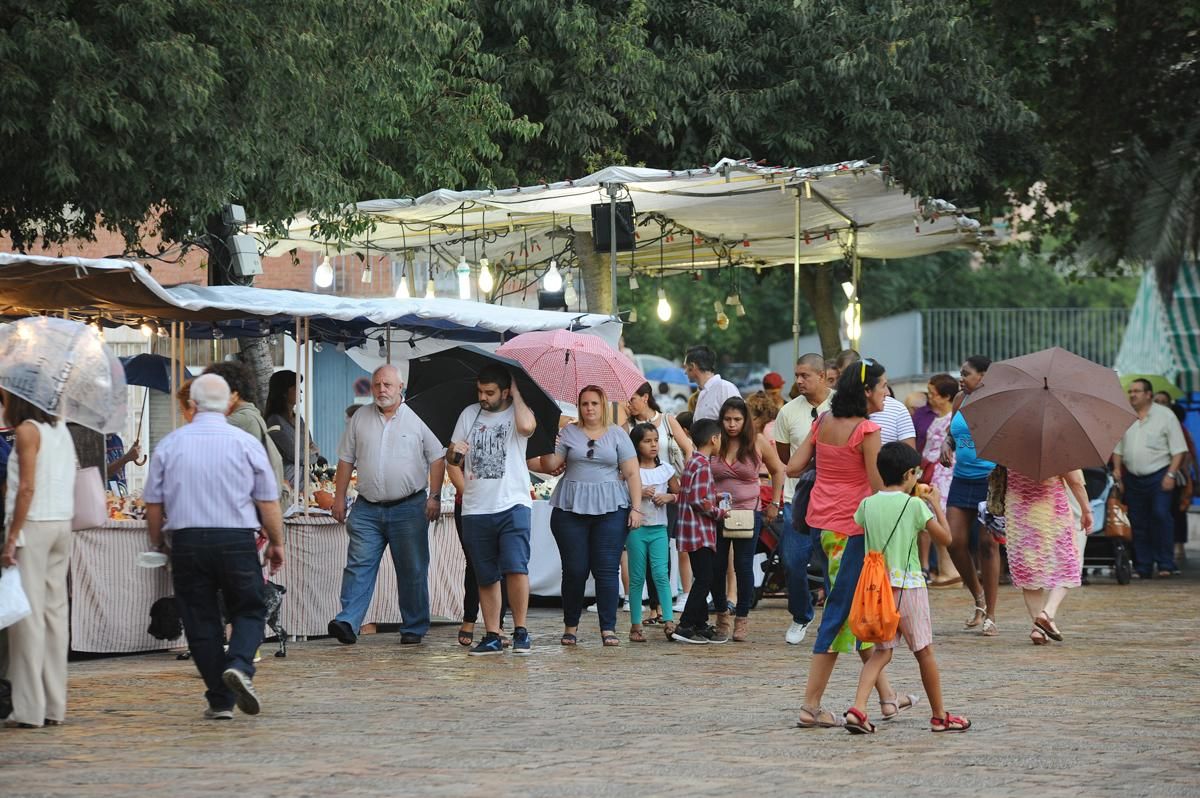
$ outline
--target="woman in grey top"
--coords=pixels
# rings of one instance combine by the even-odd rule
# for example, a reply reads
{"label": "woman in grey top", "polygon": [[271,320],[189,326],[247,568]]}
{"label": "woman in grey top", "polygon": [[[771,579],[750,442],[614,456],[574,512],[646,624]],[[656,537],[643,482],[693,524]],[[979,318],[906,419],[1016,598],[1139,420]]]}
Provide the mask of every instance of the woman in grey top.
{"label": "woman in grey top", "polygon": [[[265,414],[268,433],[277,448],[283,464],[285,478],[289,484],[293,483],[297,465],[296,458],[295,440],[297,425],[303,433],[302,446],[307,445],[311,463],[322,466],[326,465],[304,424],[303,419],[297,420],[295,413],[297,378],[295,371],[281,370],[271,375]],[[300,464],[304,462],[304,448],[300,452]]]}
{"label": "woman in grey top", "polygon": [[551,497],[551,528],[559,548],[563,572],[561,593],[564,615],[563,645],[574,645],[584,600],[584,591],[589,571],[595,580],[601,634],[604,646],[620,645],[615,631],[618,596],[618,574],[627,529],[642,526],[642,513],[629,497],[642,495],[636,453],[628,434],[607,419],[607,398],[601,388],[587,385],[578,397],[579,420],[561,429],[555,452],[542,458],[542,471],[555,474],[566,467]]}

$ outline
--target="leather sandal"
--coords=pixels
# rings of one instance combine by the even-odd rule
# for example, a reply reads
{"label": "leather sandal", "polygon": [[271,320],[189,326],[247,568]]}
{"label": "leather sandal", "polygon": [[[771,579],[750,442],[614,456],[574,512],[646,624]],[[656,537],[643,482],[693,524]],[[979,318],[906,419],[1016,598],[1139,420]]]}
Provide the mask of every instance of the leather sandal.
{"label": "leather sandal", "polygon": [[[837,728],[844,725],[842,720],[833,715],[833,713],[822,707],[811,707],[807,705],[801,705],[801,716],[798,721],[797,726],[800,728]],[[810,719],[805,721],[804,714],[808,715]],[[822,719],[822,715],[828,717],[828,721]]]}
{"label": "leather sandal", "polygon": [[1055,624],[1053,619],[1043,610],[1034,621],[1034,625],[1042,631],[1046,636],[1055,641],[1059,642],[1063,642],[1063,636]]}
{"label": "leather sandal", "polygon": [[[920,701],[920,696],[913,694],[906,694],[902,696],[896,695],[890,700],[880,699],[880,709],[882,721],[891,721],[903,712],[917,705]],[[891,712],[886,711],[886,706],[893,706],[894,710]],[[900,703],[903,699],[907,699],[908,703],[904,704]]]}
{"label": "leather sandal", "polygon": [[631,625],[630,631],[628,636],[629,642],[646,643],[646,638],[640,625]]}

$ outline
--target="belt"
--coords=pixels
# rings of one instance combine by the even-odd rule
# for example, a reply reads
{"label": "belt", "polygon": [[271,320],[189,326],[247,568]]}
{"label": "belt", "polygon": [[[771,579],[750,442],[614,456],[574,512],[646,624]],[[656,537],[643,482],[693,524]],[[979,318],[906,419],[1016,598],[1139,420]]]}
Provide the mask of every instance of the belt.
{"label": "belt", "polygon": [[421,489],[405,497],[399,499],[379,501],[374,501],[368,500],[360,496],[359,500],[375,506],[387,508],[393,507],[406,502],[410,501],[419,496],[425,496],[426,489]]}

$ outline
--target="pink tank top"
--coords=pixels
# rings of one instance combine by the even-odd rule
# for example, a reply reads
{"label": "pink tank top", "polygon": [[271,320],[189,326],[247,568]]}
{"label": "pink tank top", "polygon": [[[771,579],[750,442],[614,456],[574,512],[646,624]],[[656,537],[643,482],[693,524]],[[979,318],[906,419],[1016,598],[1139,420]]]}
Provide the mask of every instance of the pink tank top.
{"label": "pink tank top", "polygon": [[731,464],[726,463],[719,455],[714,455],[710,461],[711,468],[718,493],[729,492],[732,498],[732,508],[757,510],[760,491],[759,475],[762,465],[761,459],[755,449],[754,459],[750,461],[736,460]]}
{"label": "pink tank top", "polygon": [[862,441],[868,433],[879,431],[881,427],[869,420],[864,420],[856,427],[845,444],[841,446],[823,443],[816,439],[819,420],[813,424],[811,435],[816,443],[817,476],[810,497],[806,520],[810,527],[837,532],[849,536],[861,536],[864,530],[855,522],[853,517],[861,501],[872,494],[862,450]]}

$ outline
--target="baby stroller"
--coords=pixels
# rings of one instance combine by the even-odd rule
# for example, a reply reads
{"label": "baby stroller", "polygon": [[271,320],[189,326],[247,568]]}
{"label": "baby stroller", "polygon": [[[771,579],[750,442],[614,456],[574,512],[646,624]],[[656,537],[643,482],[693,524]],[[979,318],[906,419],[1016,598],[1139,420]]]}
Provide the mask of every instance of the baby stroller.
{"label": "baby stroller", "polygon": [[[785,597],[787,593],[786,570],[781,554],[781,543],[783,516],[779,515],[773,524],[764,524],[760,533],[756,555],[756,560],[761,570],[761,577],[755,575],[757,579],[752,606],[756,606],[763,597]],[[808,586],[812,602],[815,607],[819,590],[823,589],[824,583],[823,572],[815,553],[808,567]]]}
{"label": "baby stroller", "polygon": [[1087,494],[1094,517],[1093,527],[1087,535],[1083,556],[1083,568],[1085,577],[1091,567],[1098,572],[1100,568],[1110,569],[1118,584],[1124,585],[1129,584],[1132,578],[1132,559],[1129,545],[1123,539],[1104,536],[1106,504],[1109,495],[1114,488],[1114,482],[1107,470],[1101,468],[1083,469]]}

